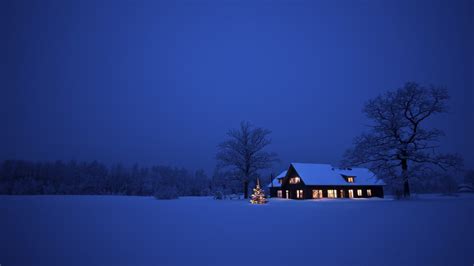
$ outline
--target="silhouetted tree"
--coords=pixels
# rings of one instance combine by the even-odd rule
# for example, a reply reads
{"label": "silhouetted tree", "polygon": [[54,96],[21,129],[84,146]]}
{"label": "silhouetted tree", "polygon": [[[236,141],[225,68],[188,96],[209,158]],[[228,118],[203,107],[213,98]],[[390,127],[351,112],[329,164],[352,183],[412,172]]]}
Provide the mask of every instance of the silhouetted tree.
{"label": "silhouetted tree", "polygon": [[244,198],[248,199],[248,189],[250,179],[256,177],[259,170],[269,168],[276,159],[276,154],[264,151],[264,149],[272,142],[269,138],[270,131],[266,129],[255,127],[248,122],[242,121],[239,129],[232,129],[227,132],[228,139],[218,145],[218,152],[216,157],[220,164],[225,167],[229,167],[237,173],[243,186]]}
{"label": "silhouetted tree", "polygon": [[419,177],[425,172],[429,172],[430,166],[437,166],[444,170],[462,165],[462,161],[459,156],[450,154],[439,154],[434,151],[438,148],[439,138],[443,135],[442,130],[425,128],[426,121],[434,115],[446,112],[449,97],[446,89],[434,87],[424,87],[414,83],[406,83],[404,87],[387,93],[369,101],[363,110],[367,117],[373,122],[370,126],[370,131],[355,138],[354,147],[345,152],[344,165],[367,165],[381,176],[390,182],[403,186],[403,197],[410,197],[410,178]]}

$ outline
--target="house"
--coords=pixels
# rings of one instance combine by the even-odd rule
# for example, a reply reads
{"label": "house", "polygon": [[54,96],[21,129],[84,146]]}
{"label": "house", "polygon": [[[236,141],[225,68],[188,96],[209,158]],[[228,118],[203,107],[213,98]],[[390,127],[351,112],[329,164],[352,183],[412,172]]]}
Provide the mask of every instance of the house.
{"label": "house", "polygon": [[376,175],[366,168],[336,168],[328,164],[291,163],[288,170],[284,171],[273,180],[268,186],[270,190],[270,196],[275,197],[291,199],[308,199],[331,198],[364,198],[377,197],[384,198],[383,188],[385,184],[382,180],[378,179]]}

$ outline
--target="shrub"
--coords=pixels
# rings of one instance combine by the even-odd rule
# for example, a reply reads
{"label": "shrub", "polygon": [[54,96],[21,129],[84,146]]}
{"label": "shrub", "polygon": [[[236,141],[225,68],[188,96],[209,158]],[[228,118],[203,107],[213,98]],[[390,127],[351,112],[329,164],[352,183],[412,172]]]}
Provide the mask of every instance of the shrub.
{"label": "shrub", "polygon": [[216,191],[214,194],[214,199],[219,200],[225,199],[224,198],[224,193],[223,195],[222,191]]}

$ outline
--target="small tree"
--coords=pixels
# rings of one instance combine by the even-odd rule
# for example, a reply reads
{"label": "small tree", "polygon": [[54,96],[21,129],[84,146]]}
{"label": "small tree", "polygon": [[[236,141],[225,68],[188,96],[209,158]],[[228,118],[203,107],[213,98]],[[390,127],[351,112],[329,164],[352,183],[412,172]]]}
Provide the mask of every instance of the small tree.
{"label": "small tree", "polygon": [[259,180],[257,177],[257,181],[256,186],[253,190],[253,194],[252,194],[250,202],[253,204],[264,204],[267,202],[263,189],[260,188]]}
{"label": "small tree", "polygon": [[256,177],[259,170],[269,168],[274,161],[276,161],[276,154],[264,151],[264,150],[271,142],[268,136],[271,132],[269,130],[252,126],[249,122],[242,121],[239,129],[232,129],[227,133],[228,139],[218,145],[218,152],[216,157],[221,166],[230,167],[236,172],[243,186],[244,198],[248,199],[248,188],[250,179]]}
{"label": "small tree", "polygon": [[445,170],[459,166],[463,163],[459,156],[450,154],[440,154],[435,151],[439,144],[439,139],[444,133],[438,129],[429,129],[425,127],[425,122],[434,115],[446,112],[449,97],[446,89],[433,87],[424,87],[414,83],[407,83],[404,87],[387,93],[369,101],[363,110],[367,117],[373,122],[368,133],[363,134],[355,139],[353,148],[348,150],[345,155],[344,164],[349,165],[367,165],[390,183],[403,185],[403,197],[410,197],[410,178],[419,177],[433,165]]}

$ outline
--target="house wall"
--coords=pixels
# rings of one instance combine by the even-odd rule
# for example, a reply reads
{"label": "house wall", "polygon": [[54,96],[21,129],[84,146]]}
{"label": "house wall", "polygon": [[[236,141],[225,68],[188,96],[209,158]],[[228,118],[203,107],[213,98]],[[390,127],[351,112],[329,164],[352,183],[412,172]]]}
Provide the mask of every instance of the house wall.
{"label": "house wall", "polygon": [[[285,196],[285,191],[288,190],[290,199],[297,199],[297,194],[296,190],[303,190],[303,199],[312,199],[313,194],[312,191],[315,190],[323,190],[323,198],[328,198],[328,190],[337,190],[337,198],[341,198],[341,190],[343,190],[344,198],[349,198],[349,190],[353,190],[354,194],[354,198],[368,198],[367,189],[370,189],[372,193],[372,197],[384,198],[383,186],[359,186],[355,185],[347,186],[307,186],[301,183],[299,184],[292,184],[282,185],[282,187],[274,188],[270,188],[270,197],[277,197],[277,191],[282,190],[283,199]],[[357,192],[358,188],[362,190],[362,196],[357,196]]]}
{"label": "house wall", "polygon": [[277,197],[277,190],[281,190],[281,187],[270,187],[270,197]]}

